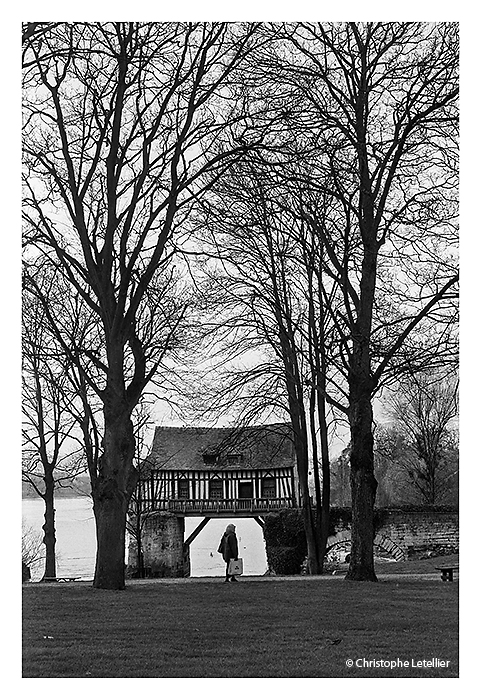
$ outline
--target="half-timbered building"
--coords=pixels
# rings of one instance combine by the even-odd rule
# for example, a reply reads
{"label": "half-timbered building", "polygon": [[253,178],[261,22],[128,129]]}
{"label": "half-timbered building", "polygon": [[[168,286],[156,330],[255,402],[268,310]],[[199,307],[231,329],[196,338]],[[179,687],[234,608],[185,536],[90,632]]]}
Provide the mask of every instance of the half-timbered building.
{"label": "half-timbered building", "polygon": [[231,514],[264,514],[268,512],[297,506],[299,500],[291,426],[286,423],[244,428],[194,428],[156,427],[151,452],[142,467],[139,483],[139,493],[144,511],[167,511],[185,516],[206,515],[213,517],[225,517]]}

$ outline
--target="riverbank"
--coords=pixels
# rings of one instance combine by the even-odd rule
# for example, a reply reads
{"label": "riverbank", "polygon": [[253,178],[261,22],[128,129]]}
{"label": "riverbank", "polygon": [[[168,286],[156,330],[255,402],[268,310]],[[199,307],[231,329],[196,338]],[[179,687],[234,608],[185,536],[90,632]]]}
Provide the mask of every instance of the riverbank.
{"label": "riverbank", "polygon": [[[96,543],[95,522],[90,498],[81,497],[77,498],[64,499],[56,503],[57,576],[73,576],[89,579],[93,578],[96,552]],[[239,546],[244,562],[246,574],[261,575],[267,570],[267,563],[262,530],[253,519],[212,519],[190,546],[191,576],[219,576],[225,569],[225,565],[217,550],[218,544],[228,522],[233,522],[237,527]],[[41,536],[44,516],[42,499],[23,499],[22,507],[25,525]],[[185,518],[185,538],[201,523],[203,518]],[[32,576],[34,580],[39,581],[44,573],[41,562],[36,568],[32,568]]]}

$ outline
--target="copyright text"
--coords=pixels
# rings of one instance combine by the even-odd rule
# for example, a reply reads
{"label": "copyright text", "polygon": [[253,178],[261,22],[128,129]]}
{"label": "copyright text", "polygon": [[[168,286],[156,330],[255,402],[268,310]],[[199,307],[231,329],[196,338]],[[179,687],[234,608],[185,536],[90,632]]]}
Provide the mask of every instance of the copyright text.
{"label": "copyright text", "polygon": [[361,658],[357,659],[346,659],[346,666],[349,668],[388,668],[392,669],[399,668],[449,668],[451,661],[437,658],[425,659],[412,659],[408,660],[404,659],[372,659]]}

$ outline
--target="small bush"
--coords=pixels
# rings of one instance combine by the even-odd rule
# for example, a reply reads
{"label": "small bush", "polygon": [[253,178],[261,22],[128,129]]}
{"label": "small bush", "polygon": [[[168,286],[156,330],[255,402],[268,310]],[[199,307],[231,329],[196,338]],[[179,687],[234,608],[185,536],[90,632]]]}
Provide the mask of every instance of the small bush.
{"label": "small bush", "polygon": [[350,528],[352,520],[352,512],[351,508],[345,507],[330,507],[329,536],[333,535],[342,530]]}
{"label": "small bush", "polygon": [[31,574],[30,569],[22,560],[22,583],[23,583],[30,580],[31,578]]}
{"label": "small bush", "polygon": [[43,539],[40,533],[36,532],[33,528],[26,526],[25,522],[22,522],[22,540],[21,544],[22,560],[22,582],[30,580],[33,574],[38,573],[40,566],[45,559]]}
{"label": "small bush", "polygon": [[268,558],[269,568],[277,574],[280,575],[296,575],[300,573],[304,558],[300,553],[299,550],[293,547],[280,547],[272,546],[269,551]]}
{"label": "small bush", "polygon": [[302,564],[307,553],[307,547],[301,511],[294,509],[287,509],[275,514],[269,514],[265,520],[264,537],[266,545],[267,562],[270,570],[279,575],[294,575],[300,573]]}

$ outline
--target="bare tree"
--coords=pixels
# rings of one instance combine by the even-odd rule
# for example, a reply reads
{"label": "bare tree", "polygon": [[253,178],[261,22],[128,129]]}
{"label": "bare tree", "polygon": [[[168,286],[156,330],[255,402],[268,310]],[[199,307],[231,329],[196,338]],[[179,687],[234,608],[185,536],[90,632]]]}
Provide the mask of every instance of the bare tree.
{"label": "bare tree", "polygon": [[[348,579],[376,580],[373,555],[375,492],[372,399],[378,390],[412,371],[440,368],[457,362],[457,140],[458,42],[456,24],[386,23],[294,23],[272,27],[271,41],[256,56],[256,68],[264,92],[281,118],[259,157],[254,179],[262,179],[265,168],[272,180],[285,182],[296,202],[293,210],[316,245],[317,284],[321,282],[320,306],[306,303],[307,315],[315,313],[323,325],[333,329],[328,372],[318,369],[314,381],[308,374],[309,386],[348,418],[350,429],[350,454],[353,519],[352,548]],[[271,259],[285,280],[285,270],[314,296],[311,281],[302,277],[300,261],[291,253],[299,225],[278,246],[275,235],[256,257],[257,240],[245,235],[245,227],[262,221],[275,232],[279,214],[265,205],[261,217],[245,215],[243,228],[236,212],[255,207],[255,187],[245,197],[245,181],[252,173],[241,173],[229,205],[234,216],[224,209],[224,227],[229,224],[233,237],[240,235],[236,277],[245,287],[256,274],[250,256],[259,268]],[[298,355],[293,352],[292,338],[300,324],[292,322],[292,302],[284,282],[274,283],[267,273],[268,293],[259,287],[251,297],[251,307],[266,335],[277,337],[265,307],[265,297],[273,293],[290,322],[277,310],[280,353],[290,384],[287,390],[293,422],[307,426],[301,408],[303,391]],[[218,240],[219,252],[228,266],[233,262]],[[308,353],[302,356],[306,367]]]}
{"label": "bare tree", "polygon": [[[214,188],[206,208],[199,217],[207,263],[202,263],[200,275],[204,277],[205,334],[214,339],[218,362],[208,353],[217,379],[224,364],[224,379],[209,395],[205,380],[200,389],[203,403],[217,411],[235,411],[237,422],[251,423],[272,413],[289,417],[292,427],[308,551],[308,572],[314,574],[321,573],[329,528],[329,422],[333,419],[326,405],[327,385],[334,405],[336,368],[329,355],[335,328],[323,314],[323,295],[332,293],[332,284],[323,281],[322,245],[299,214],[300,193],[292,182],[286,183],[262,160],[254,157],[230,171]],[[311,473],[317,508],[312,510],[309,483]]]}
{"label": "bare tree", "polygon": [[457,462],[452,463],[452,458],[456,450],[455,421],[458,414],[458,384],[453,379],[447,380],[431,374],[406,377],[387,401],[387,407],[397,433],[402,434],[404,450],[397,452],[397,463],[417,492],[423,503],[432,504],[441,503],[456,479],[458,471]]}
{"label": "bare tree", "polygon": [[326,271],[341,289],[333,307],[328,302],[325,308],[337,325],[340,339],[339,356],[345,379],[347,398],[345,407],[351,431],[352,549],[347,579],[376,580],[373,557],[373,512],[376,490],[373,454],[373,397],[378,388],[413,365],[424,368],[456,358],[455,303],[458,275],[456,266],[458,38],[456,25],[407,23],[297,23],[283,26],[283,39],[269,48],[264,60],[284,87],[291,85],[290,102],[284,91],[280,108],[296,134],[294,156],[298,161],[300,144],[307,164],[302,182],[305,189],[303,216],[322,242],[327,258]]}
{"label": "bare tree", "polygon": [[[65,346],[83,381],[97,394],[103,409],[103,431],[99,468],[92,485],[97,534],[97,553],[94,587],[119,589],[125,586],[124,561],[126,512],[138,476],[133,465],[135,442],[131,413],[169,350],[182,309],[170,327],[170,332],[150,344],[147,340],[149,309],[162,308],[162,286],[156,291],[155,278],[174,250],[170,243],[184,225],[191,204],[206,194],[213,180],[248,148],[250,115],[238,110],[247,76],[238,77],[244,57],[254,48],[257,28],[256,24],[144,23],[63,23],[30,38],[25,52],[24,133],[24,216],[29,255],[46,254],[56,261],[75,296],[79,296],[99,322],[98,353],[84,348],[82,355]],[[51,325],[56,325],[55,310],[44,304]],[[30,283],[41,299],[42,293],[33,276]],[[238,134],[244,137],[232,146],[232,137]],[[154,298],[153,306],[143,303]]]}
{"label": "bare tree", "polygon": [[22,521],[22,539],[21,543],[22,565],[22,582],[29,580],[31,576],[31,568],[40,564],[45,560],[44,550],[44,545],[42,536],[31,527],[29,527]]}
{"label": "bare tree", "polygon": [[67,390],[69,382],[65,365],[59,357],[58,347],[48,331],[45,314],[39,302],[25,293],[23,308],[23,435],[22,480],[30,484],[45,503],[44,524],[45,566],[44,577],[56,578],[56,546],[54,497],[56,488],[69,485],[81,468],[75,457],[75,448],[68,447],[75,424],[70,408],[72,393]]}
{"label": "bare tree", "polygon": [[[141,578],[145,577],[144,562],[144,557],[142,547],[142,535],[144,527],[148,514],[145,509],[145,500],[142,498],[139,480],[138,487],[134,491],[131,497],[129,505],[127,524],[127,528],[130,538],[129,548],[134,545],[136,552],[137,566],[136,575]],[[139,473],[144,469],[148,467],[148,458],[149,446],[146,440],[147,432],[150,426],[151,420],[147,405],[143,404],[136,407],[134,418],[136,437],[135,465]]]}

